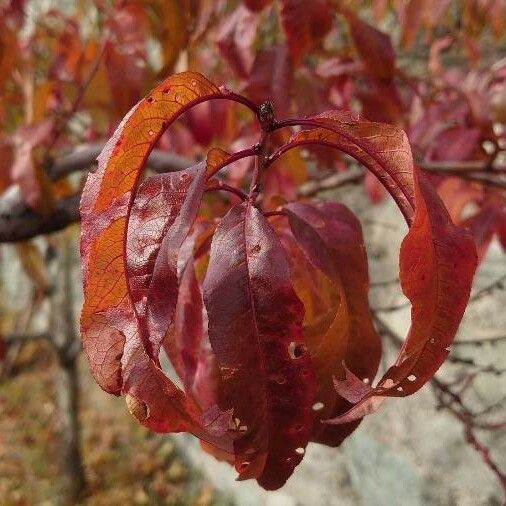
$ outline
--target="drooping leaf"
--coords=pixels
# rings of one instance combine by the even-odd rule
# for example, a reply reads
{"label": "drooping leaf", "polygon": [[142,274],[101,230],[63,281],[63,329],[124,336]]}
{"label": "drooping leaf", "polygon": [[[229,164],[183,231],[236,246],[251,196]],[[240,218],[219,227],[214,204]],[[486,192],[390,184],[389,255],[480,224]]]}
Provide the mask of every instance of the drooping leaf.
{"label": "drooping leaf", "polygon": [[0,26],[0,87],[2,87],[6,81],[10,78],[15,64],[18,51],[18,42],[16,37],[14,31],[7,26],[3,17]]}
{"label": "drooping leaf", "polygon": [[202,294],[195,273],[192,254],[182,269],[180,277],[179,292],[177,296],[177,305],[175,309],[174,325],[170,330],[171,335],[166,337],[164,347],[174,368],[183,382],[186,391],[192,391],[199,360],[199,356],[204,332],[204,320]]}
{"label": "drooping leaf", "polygon": [[192,3],[187,0],[150,0],[149,3],[155,11],[152,17],[152,26],[160,41],[162,52],[164,73],[169,72],[177,61],[181,51],[185,48],[188,43],[191,23],[190,10],[190,4]]}
{"label": "drooping leaf", "polygon": [[360,19],[351,9],[341,8],[340,12],[346,19],[355,48],[359,56],[369,73],[373,76],[380,79],[388,79],[393,76],[395,65],[395,53],[389,36]]}
{"label": "drooping leaf", "polygon": [[302,335],[303,308],[291,285],[286,259],[281,244],[262,214],[248,201],[232,208],[217,228],[212,244],[210,261],[204,284],[204,298],[209,320],[209,338],[222,375],[221,409],[233,408],[241,436],[234,442],[236,467],[240,474],[239,479],[255,477],[264,488],[275,489],[283,484],[300,461],[311,432],[312,422],[310,409],[314,394],[314,381],[310,358],[304,346]]}
{"label": "drooping leaf", "polygon": [[484,257],[487,252],[493,238],[497,235],[501,241],[501,230],[504,229],[506,218],[506,206],[503,199],[497,198],[490,198],[488,202],[475,214],[462,221],[461,226],[467,229],[474,238],[478,254],[478,258],[480,262]]}
{"label": "drooping leaf", "polygon": [[290,60],[287,46],[284,44],[277,44],[267,49],[258,51],[255,57],[248,79],[247,91],[250,97],[257,103],[261,103],[268,100],[272,102],[274,107],[275,112],[278,117],[286,117],[290,109],[290,104],[292,81],[292,66]]}
{"label": "drooping leaf", "polygon": [[251,70],[253,63],[254,55],[251,47],[255,39],[259,21],[258,16],[240,4],[235,11],[227,18],[223,22],[220,27],[216,42],[221,53],[238,77],[242,78],[246,78]]}
{"label": "drooping leaf", "polygon": [[202,197],[205,181],[206,165],[202,163],[184,171],[168,174],[157,175],[147,179],[139,188],[133,205],[129,224],[127,244],[127,264],[131,295],[141,324],[145,327],[145,334],[148,338],[148,351],[155,360],[167,331],[173,322],[178,294],[178,280],[177,267],[179,250],[193,223]]}
{"label": "drooping leaf", "polygon": [[[100,156],[98,169],[88,177],[81,202],[82,228],[81,248],[85,299],[81,317],[81,330],[84,346],[95,378],[104,389],[112,393],[125,395],[132,411],[142,423],[156,431],[190,431],[208,440],[227,429],[219,412],[212,418],[204,417],[194,402],[173,384],[159,368],[157,357],[153,355],[155,348],[147,346],[149,340],[132,296],[126,254],[128,224],[139,178],[147,156],[166,127],[191,105],[200,101],[221,96],[220,90],[199,74],[189,72],[170,77],[130,111]],[[161,229],[168,218],[162,216],[161,223],[156,226],[155,243],[162,237]],[[149,246],[143,261],[150,265],[154,261]],[[156,185],[150,187],[148,182],[145,199]],[[185,202],[194,197],[193,189]],[[201,170],[196,168],[195,181]],[[148,269],[141,274],[150,275]],[[154,251],[160,246],[154,244]]]}
{"label": "drooping leaf", "polygon": [[[324,405],[315,413],[319,419],[331,418],[343,412],[351,406],[338,397],[334,388],[333,377],[344,378],[346,373],[343,364],[356,375],[371,382],[376,374],[381,354],[381,344],[379,336],[374,328],[368,302],[368,274],[367,261],[360,223],[346,207],[340,204],[328,202],[315,205],[300,203],[287,204],[284,208],[288,214],[292,231],[299,245],[313,266],[323,272],[333,284],[339,296],[335,310],[334,317],[327,329],[313,336],[304,336],[310,350],[315,371],[317,387],[316,400]],[[315,440],[336,446],[355,428],[356,424],[346,426],[321,428],[314,435]]]}
{"label": "drooping leaf", "polygon": [[396,201],[410,226],[410,230],[403,242],[400,261],[401,268],[400,277],[403,290],[412,303],[412,325],[404,344],[395,363],[383,376],[376,387],[345,414],[332,419],[329,423],[343,423],[355,420],[377,408],[379,396],[401,396],[413,393],[429,380],[447,356],[447,349],[453,340],[468,300],[472,279],[476,265],[476,250],[469,235],[452,223],[444,206],[431,186],[413,165],[409,144],[403,131],[391,125],[369,123],[352,116],[334,112],[299,121],[303,126],[314,128],[294,134],[288,147],[314,142],[342,150],[354,157],[376,174]]}
{"label": "drooping leaf", "polygon": [[318,44],[330,30],[332,26],[332,9],[328,0],[280,0],[280,11],[281,21],[287,40],[293,60],[294,64],[298,64],[304,55]]}

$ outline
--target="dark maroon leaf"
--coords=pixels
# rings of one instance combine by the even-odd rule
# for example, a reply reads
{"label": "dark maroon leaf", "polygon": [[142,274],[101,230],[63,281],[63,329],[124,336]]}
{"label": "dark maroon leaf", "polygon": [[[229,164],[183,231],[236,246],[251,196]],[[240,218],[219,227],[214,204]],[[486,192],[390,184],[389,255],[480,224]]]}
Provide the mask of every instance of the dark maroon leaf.
{"label": "dark maroon leaf", "polygon": [[240,473],[239,479],[255,477],[264,488],[275,489],[284,483],[301,459],[312,429],[311,407],[314,394],[314,382],[310,357],[306,351],[302,336],[303,308],[291,285],[286,258],[279,240],[261,213],[249,201],[232,208],[217,228],[211,248],[211,256],[204,284],[204,299],[209,319],[209,338],[221,372],[223,384],[220,405],[223,410],[233,409],[241,437],[235,441],[236,467]]}

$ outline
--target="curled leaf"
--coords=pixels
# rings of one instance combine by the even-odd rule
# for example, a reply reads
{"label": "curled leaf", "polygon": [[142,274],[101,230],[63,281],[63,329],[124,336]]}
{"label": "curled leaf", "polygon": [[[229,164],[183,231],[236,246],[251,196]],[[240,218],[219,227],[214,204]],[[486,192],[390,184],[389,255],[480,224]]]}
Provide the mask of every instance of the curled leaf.
{"label": "curled leaf", "polygon": [[[163,334],[161,329],[152,343],[146,330],[151,313],[152,325],[156,325],[157,292],[150,296],[145,291],[147,286],[157,279],[157,257],[178,254],[167,251],[167,243],[177,249],[191,225],[178,223],[176,217],[184,207],[191,215],[201,196],[200,179],[205,172],[205,166],[201,165],[193,169],[193,184],[178,185],[176,179],[181,183],[185,173],[149,181],[141,188],[139,204],[135,207],[134,218],[142,219],[143,205],[149,198],[165,198],[176,207],[151,223],[154,234],[149,239],[136,229],[135,234],[128,233],[130,220],[138,183],[145,161],[156,142],[168,125],[194,103],[222,96],[219,89],[199,74],[189,72],[170,77],[156,88],[130,111],[100,155],[98,169],[88,177],[81,202],[82,227],[81,248],[85,299],[81,317],[81,329],[83,344],[95,378],[104,389],[112,393],[133,396],[137,401],[146,405],[147,415],[142,423],[157,431],[190,431],[212,441],[224,430],[223,422],[219,420],[219,426],[212,425],[217,417],[209,422],[192,399],[174,385],[160,369],[157,354]],[[147,319],[142,310],[145,304],[144,297],[154,301]],[[127,252],[142,255],[132,261],[127,259]],[[148,241],[144,251],[142,240]],[[227,447],[226,439],[219,443]],[[153,208],[144,211],[149,215]]]}
{"label": "curled leaf", "polygon": [[413,393],[429,380],[444,361],[463,315],[469,296],[471,284],[476,266],[476,251],[471,237],[463,230],[452,223],[444,206],[433,188],[418,171],[413,164],[409,144],[403,131],[392,125],[370,123],[346,114],[334,112],[299,121],[304,126],[314,128],[294,134],[285,149],[310,143],[321,144],[342,150],[359,160],[377,176],[397,202],[411,228],[402,244],[400,260],[400,277],[403,290],[412,303],[412,325],[404,344],[395,363],[383,376],[376,387],[345,414],[331,419],[326,423],[341,423],[357,420],[378,406],[370,401],[377,396],[403,396]]}

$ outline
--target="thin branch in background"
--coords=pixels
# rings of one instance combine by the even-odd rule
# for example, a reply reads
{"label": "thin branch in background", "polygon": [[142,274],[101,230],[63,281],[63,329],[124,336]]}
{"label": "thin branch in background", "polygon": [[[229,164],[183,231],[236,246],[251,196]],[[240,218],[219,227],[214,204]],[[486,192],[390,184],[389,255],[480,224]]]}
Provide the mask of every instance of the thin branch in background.
{"label": "thin branch in background", "polygon": [[359,182],[364,176],[363,170],[358,168],[349,168],[347,171],[335,174],[321,180],[310,181],[300,186],[297,193],[299,197],[303,197],[305,198],[313,196],[323,191],[332,190],[345,185]]}
{"label": "thin branch in background", "polygon": [[[45,216],[39,214],[26,205],[22,200],[19,190],[16,186],[11,186],[0,198],[0,243],[16,242],[32,238],[39,235],[59,231],[80,220],[79,207],[80,197],[79,193],[57,200],[51,213]],[[66,156],[59,162],[55,164],[56,170],[49,170],[50,177],[54,180],[78,170],[88,169],[92,166],[105,143],[104,142],[85,146],[84,148]],[[158,172],[172,172],[182,170],[194,164],[196,161],[154,149],[148,160],[148,165]]]}
{"label": "thin branch in background", "polygon": [[410,302],[409,300],[398,304],[389,306],[381,307],[376,307],[372,308],[373,313],[374,312],[395,312],[406,308],[410,306]]}
{"label": "thin branch in background", "polygon": [[[55,159],[48,168],[48,175],[53,180],[57,180],[70,174],[78,171],[87,170],[96,163],[97,158],[106,144],[105,140],[94,143],[78,145],[71,151]],[[156,172],[165,172],[183,170],[195,164],[196,160],[191,159],[156,149],[151,152],[147,164],[151,168]]]}
{"label": "thin branch in background", "polygon": [[506,474],[502,472],[496,463],[492,458],[490,454],[490,450],[477,439],[471,427],[466,425],[465,429],[465,433],[467,442],[479,453],[485,463],[495,474],[500,482],[502,487],[505,492],[506,490]]}
{"label": "thin branch in background", "polygon": [[[15,323],[14,328],[13,335],[29,335],[28,331],[33,317],[43,300],[44,296],[34,291],[31,296],[28,308],[19,315]],[[7,355],[4,360],[0,362],[0,381],[9,376],[22,347],[23,343],[21,340],[13,341],[9,347]]]}
{"label": "thin branch in background", "polygon": [[[497,431],[506,429],[506,421],[492,422],[482,421],[478,418],[489,412],[493,409],[489,406],[480,411],[471,410],[464,401],[462,396],[466,390],[470,388],[479,371],[474,371],[458,379],[452,384],[446,384],[434,375],[430,382],[439,405],[438,409],[445,409],[463,425],[466,440],[481,456],[485,464],[496,476],[502,488],[504,496],[506,497],[506,475],[491,457],[489,448],[484,445],[476,438],[475,430]],[[379,332],[389,338],[396,347],[401,347],[403,343],[402,339],[384,320],[373,313],[373,317]],[[502,370],[496,374],[503,374]],[[470,365],[467,361],[465,365]]]}
{"label": "thin branch in background", "polygon": [[502,335],[500,336],[496,336],[488,337],[473,339],[458,340],[453,342],[453,346],[477,346],[477,347],[485,345],[494,345],[500,342],[506,342],[506,335]]}
{"label": "thin branch in background", "polygon": [[32,333],[23,333],[15,332],[7,334],[3,337],[6,343],[9,344],[17,342],[25,343],[29,342],[38,341],[51,341],[51,337],[48,331],[44,332]]}
{"label": "thin branch in background", "polygon": [[472,302],[478,300],[484,296],[488,295],[492,292],[497,289],[501,290],[504,289],[504,283],[506,280],[506,273],[500,277],[487,286],[480,289],[470,297],[469,301]]}
{"label": "thin branch in background", "polygon": [[378,281],[373,282],[370,284],[370,288],[380,288],[396,284],[399,284],[399,278],[394,278],[394,279]]}

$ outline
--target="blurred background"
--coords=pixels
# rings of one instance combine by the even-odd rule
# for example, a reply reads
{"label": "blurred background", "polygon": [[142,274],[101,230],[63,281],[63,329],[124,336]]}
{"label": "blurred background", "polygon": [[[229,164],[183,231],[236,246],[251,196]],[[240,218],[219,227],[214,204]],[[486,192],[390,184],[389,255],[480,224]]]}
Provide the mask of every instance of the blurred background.
{"label": "blurred background", "polygon": [[[506,2],[502,0],[243,0],[0,0],[0,505],[122,505],[500,505],[506,500],[506,261],[506,199]],[[408,133],[416,164],[428,174],[456,223],[471,230],[481,259],[467,312],[449,359],[431,383],[411,398],[389,400],[337,450],[311,445],[304,461],[282,490],[269,494],[248,482],[235,483],[233,471],[203,454],[192,437],[151,434],[130,416],[123,401],[103,393],[92,379],[81,349],[77,323],[82,299],[78,247],[80,190],[99,152],[128,109],[168,74],[193,69],[259,103],[271,99],[278,118],[311,114],[330,109],[352,109],[368,119],[400,125]],[[272,166],[262,188],[264,205],[275,208],[281,199],[314,198],[342,200],[361,218],[369,257],[371,284],[370,298],[377,326],[384,338],[385,365],[390,363],[410,323],[409,306],[398,285],[398,250],[407,226],[377,180],[345,156],[323,150],[303,151]],[[237,150],[256,142],[257,131],[235,105],[215,100],[185,113],[161,139],[150,164],[156,171],[175,170],[203,158],[211,145]],[[248,161],[236,165],[225,175],[233,185],[247,184]]]}

